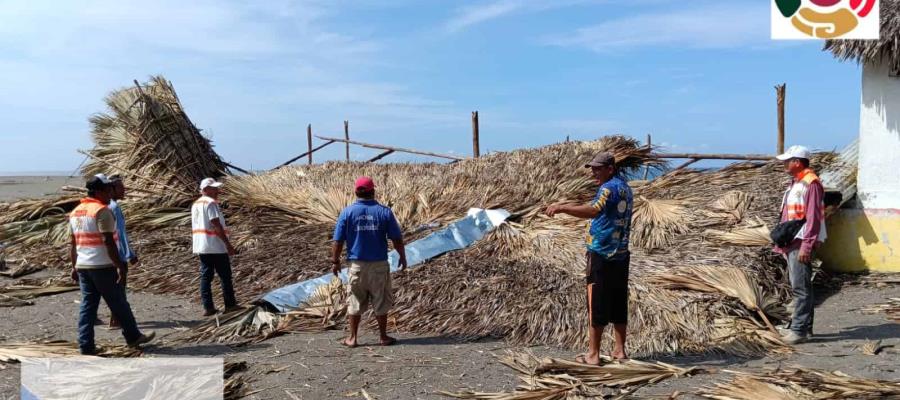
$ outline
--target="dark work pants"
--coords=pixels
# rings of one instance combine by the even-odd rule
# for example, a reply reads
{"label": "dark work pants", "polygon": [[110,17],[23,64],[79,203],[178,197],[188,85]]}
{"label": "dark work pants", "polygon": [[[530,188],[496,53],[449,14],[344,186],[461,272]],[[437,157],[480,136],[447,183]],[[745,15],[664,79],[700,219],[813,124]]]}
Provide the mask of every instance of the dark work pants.
{"label": "dark work pants", "polygon": [[230,256],[226,254],[199,254],[201,264],[200,271],[200,287],[201,301],[205,310],[211,310],[215,309],[212,294],[211,285],[214,274],[218,275],[220,280],[224,299],[225,307],[232,307],[237,304],[234,293],[232,279],[232,272],[230,262]]}
{"label": "dark work pants", "polygon": [[128,343],[137,340],[141,335],[129,304],[125,296],[124,286],[117,282],[118,276],[115,268],[111,268],[77,270],[82,296],[78,325],[79,346],[82,352],[91,352],[95,351],[94,326],[101,298],[106,302],[112,313],[118,320],[122,328],[123,335]]}

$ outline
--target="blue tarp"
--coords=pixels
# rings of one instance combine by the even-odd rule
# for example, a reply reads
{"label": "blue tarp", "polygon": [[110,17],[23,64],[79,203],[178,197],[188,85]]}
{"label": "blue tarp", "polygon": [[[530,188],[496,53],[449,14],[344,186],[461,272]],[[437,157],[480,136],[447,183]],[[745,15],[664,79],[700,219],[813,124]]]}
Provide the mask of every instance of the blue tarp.
{"label": "blue tarp", "polygon": [[[445,228],[431,234],[419,240],[406,244],[406,250],[408,270],[444,253],[465,248],[481,238],[505,220],[510,214],[504,210],[494,210],[472,209],[467,216],[450,224]],[[281,312],[289,311],[298,307],[312,295],[319,286],[329,284],[333,278],[333,274],[327,274],[322,276],[276,289],[266,294],[261,298],[261,302],[267,303]],[[389,255],[390,270],[395,273],[399,268],[397,251],[392,251]],[[343,268],[338,276],[344,284],[348,282],[347,269]]]}

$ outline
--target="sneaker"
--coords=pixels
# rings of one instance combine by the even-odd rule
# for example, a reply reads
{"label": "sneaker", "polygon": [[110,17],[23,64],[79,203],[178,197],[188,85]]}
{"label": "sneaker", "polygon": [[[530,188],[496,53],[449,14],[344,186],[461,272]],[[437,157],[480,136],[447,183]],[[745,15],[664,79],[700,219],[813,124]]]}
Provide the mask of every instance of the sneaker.
{"label": "sneaker", "polygon": [[127,343],[128,347],[136,348],[143,344],[151,342],[155,337],[155,332],[151,332],[148,334],[143,334],[132,342]]}
{"label": "sneaker", "polygon": [[214,309],[206,309],[203,314],[204,317],[212,316],[216,314],[218,311],[219,310],[212,308]]}
{"label": "sneaker", "polygon": [[92,356],[97,354],[97,352],[96,348],[88,349],[86,349],[82,348],[81,350],[80,348],[80,354],[83,355],[88,356]]}
{"label": "sneaker", "polygon": [[805,334],[801,335],[793,331],[792,331],[781,337],[782,342],[789,345],[794,345],[806,342],[809,340],[809,336]]}

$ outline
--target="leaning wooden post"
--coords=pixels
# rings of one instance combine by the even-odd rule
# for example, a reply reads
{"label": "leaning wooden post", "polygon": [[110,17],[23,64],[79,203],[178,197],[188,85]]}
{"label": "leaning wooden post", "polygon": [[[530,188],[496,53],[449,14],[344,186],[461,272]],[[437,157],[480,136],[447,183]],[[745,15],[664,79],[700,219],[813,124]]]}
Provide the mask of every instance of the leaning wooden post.
{"label": "leaning wooden post", "polygon": [[473,157],[477,159],[480,155],[479,140],[479,128],[478,111],[472,111],[472,122],[473,144]]}
{"label": "leaning wooden post", "polygon": [[[647,137],[647,145],[648,149],[652,149],[652,139],[650,134],[648,132]],[[643,176],[643,180],[647,180],[649,173],[649,165],[647,165],[644,172]]]}
{"label": "leaning wooden post", "polygon": [[[349,121],[345,120],[344,123],[344,132],[345,140],[349,141]],[[350,145],[348,141],[345,145],[346,158],[346,162],[350,163]]]}
{"label": "leaning wooden post", "polygon": [[307,131],[308,143],[308,164],[311,165],[313,164],[312,140],[312,131],[311,124],[309,124],[308,127]]}
{"label": "leaning wooden post", "polygon": [[778,117],[777,126],[778,131],[777,144],[777,150],[776,154],[780,154],[784,153],[785,127],[785,106],[786,84],[783,84],[775,86],[777,97],[777,119]]}

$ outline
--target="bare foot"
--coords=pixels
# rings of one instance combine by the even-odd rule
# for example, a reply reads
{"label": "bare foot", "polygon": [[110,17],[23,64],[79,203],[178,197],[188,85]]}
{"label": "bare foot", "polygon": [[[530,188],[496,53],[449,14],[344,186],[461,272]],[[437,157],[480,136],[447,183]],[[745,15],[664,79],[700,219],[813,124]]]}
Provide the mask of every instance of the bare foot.
{"label": "bare foot", "polygon": [[357,347],[357,340],[354,338],[348,338],[342,341],[342,345],[343,345],[349,348],[353,348]]}
{"label": "bare foot", "polygon": [[600,361],[599,354],[580,354],[575,358],[576,362],[584,364],[595,365],[599,365]]}
{"label": "bare foot", "polygon": [[624,361],[628,360],[628,358],[624,351],[614,351],[611,355],[612,358],[617,361]]}

